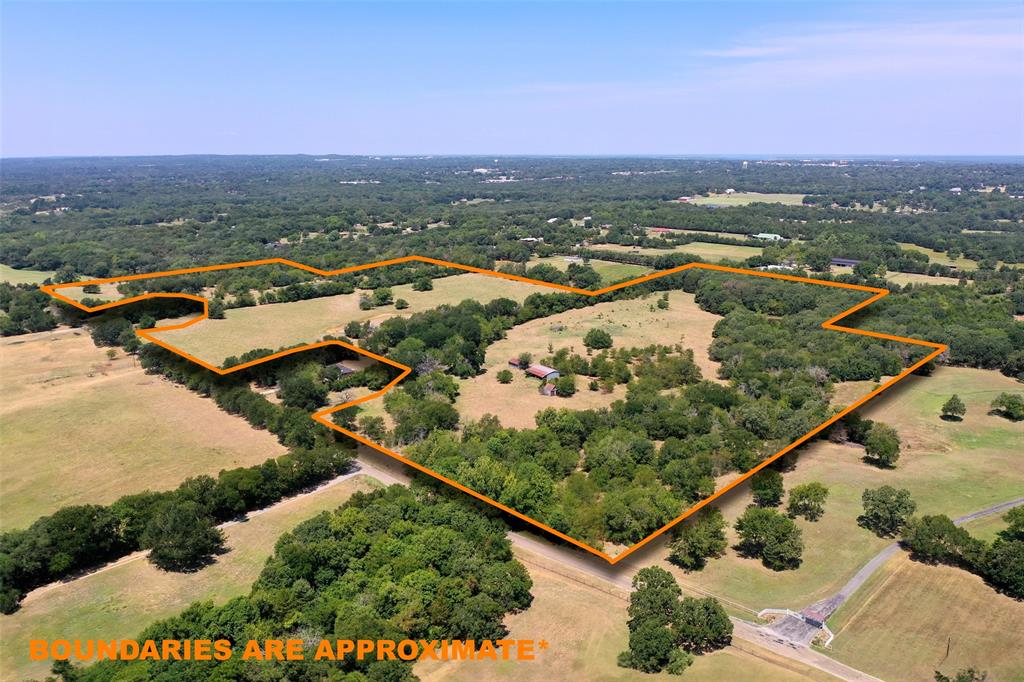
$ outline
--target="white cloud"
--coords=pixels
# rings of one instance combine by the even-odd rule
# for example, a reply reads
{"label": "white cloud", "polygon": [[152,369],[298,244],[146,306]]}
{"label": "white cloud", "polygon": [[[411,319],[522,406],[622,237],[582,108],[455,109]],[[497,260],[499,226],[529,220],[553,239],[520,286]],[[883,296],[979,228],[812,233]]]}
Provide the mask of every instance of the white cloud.
{"label": "white cloud", "polygon": [[744,41],[726,49],[705,53],[712,56],[747,57],[749,61],[710,66],[703,73],[715,80],[738,84],[784,87],[794,84],[804,87],[811,84],[807,79],[846,78],[893,84],[897,79],[910,78],[935,82],[950,82],[956,79],[988,80],[997,77],[1013,79],[1006,85],[1019,88],[1024,77],[1024,31],[1021,16],[1019,12],[966,20],[898,22],[882,16],[877,23],[835,24],[781,28],[772,37]]}

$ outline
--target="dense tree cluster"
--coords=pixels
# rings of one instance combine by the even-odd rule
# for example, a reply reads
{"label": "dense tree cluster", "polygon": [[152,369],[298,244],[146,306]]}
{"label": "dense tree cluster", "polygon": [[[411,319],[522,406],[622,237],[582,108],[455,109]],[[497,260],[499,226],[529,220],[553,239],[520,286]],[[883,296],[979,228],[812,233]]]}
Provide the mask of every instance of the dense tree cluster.
{"label": "dense tree cluster", "polygon": [[50,330],[56,327],[59,321],[49,310],[54,300],[37,288],[26,285],[13,286],[5,282],[0,282],[0,310],[4,313],[0,318],[0,336],[10,336]]}
{"label": "dense tree cluster", "polygon": [[702,569],[709,558],[714,558],[723,555],[728,545],[725,532],[726,522],[720,511],[715,507],[706,507],[692,518],[676,526],[670,546],[669,561],[689,571]]}
{"label": "dense tree cluster", "polygon": [[[438,640],[443,639],[501,639],[506,633],[503,617],[530,607],[532,582],[523,565],[513,558],[504,523],[481,514],[468,501],[426,490],[394,486],[371,493],[358,493],[334,512],[323,512],[282,536],[249,593],[216,607],[210,602],[197,602],[177,616],[155,623],[138,636],[142,639],[226,639],[236,644],[252,639],[301,639],[307,642],[342,639]],[[119,679],[343,679],[353,682],[380,680],[413,681],[410,662],[361,660],[349,655],[344,661],[315,660],[308,654],[302,662],[243,661],[240,655],[225,661],[105,661],[73,672],[79,682]]]}
{"label": "dense tree cluster", "polygon": [[633,577],[633,588],[628,609],[629,649],[619,654],[619,665],[650,673],[665,671],[680,675],[693,662],[693,656],[721,649],[731,642],[733,626],[721,605],[712,597],[700,599],[683,596],[675,579],[670,573],[659,567],[645,567]]}
{"label": "dense tree cluster", "polygon": [[996,538],[991,544],[975,538],[965,529],[958,526],[945,515],[927,515],[909,520],[903,528],[900,541],[914,559],[928,563],[942,563],[956,566],[980,575],[996,589],[1016,599],[1024,599],[1024,507],[1014,507],[1002,517],[1009,525],[997,534]]}
{"label": "dense tree cluster", "polygon": [[745,556],[759,558],[766,567],[778,571],[797,568],[800,564],[804,545],[801,531],[791,519],[773,509],[751,506],[736,520],[735,529],[739,536],[738,550]]}
{"label": "dense tree cluster", "polygon": [[904,489],[897,489],[886,485],[876,489],[867,489],[862,493],[863,514],[856,519],[860,525],[872,531],[880,537],[892,537],[897,536],[917,509],[917,503],[913,501],[908,490]]}
{"label": "dense tree cluster", "polygon": [[[503,429],[495,417],[464,425],[461,435],[452,431],[459,417],[451,406],[458,387],[440,372],[424,376],[386,395],[385,404],[396,425],[390,436],[394,442],[408,445],[406,452],[415,460],[498,501],[590,543],[638,541],[673,518],[683,507],[713,493],[715,477],[731,471],[744,471],[755,465],[764,454],[764,444],[742,421],[749,399],[733,388],[700,379],[690,351],[653,346],[647,349],[622,349],[609,352],[635,372],[624,399],[603,410],[546,409],[537,415],[537,429]],[[609,360],[606,355],[595,357],[587,367]]]}
{"label": "dense tree cluster", "polygon": [[629,621],[630,636],[629,649],[618,655],[618,665],[648,673],[664,671],[680,676],[693,662],[693,655],[714,651],[728,645],[732,638],[732,624],[722,605],[713,597],[698,599],[682,596],[682,591],[670,572],[655,565],[640,569],[633,578],[633,592],[630,596]]}
{"label": "dense tree cluster", "polygon": [[1019,421],[1024,420],[1024,394],[1016,394],[1003,392],[992,401],[991,405],[991,409],[998,414],[1012,421]]}

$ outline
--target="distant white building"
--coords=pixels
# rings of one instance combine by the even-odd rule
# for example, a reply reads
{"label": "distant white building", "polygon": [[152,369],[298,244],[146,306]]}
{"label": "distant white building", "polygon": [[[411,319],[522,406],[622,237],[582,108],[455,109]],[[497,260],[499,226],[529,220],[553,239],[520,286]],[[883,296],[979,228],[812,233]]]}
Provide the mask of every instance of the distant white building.
{"label": "distant white building", "polygon": [[725,194],[728,195],[735,194],[736,190],[732,188],[728,188],[725,190]]}
{"label": "distant white building", "polygon": [[558,221],[558,219],[556,216],[555,218],[551,218],[547,220],[548,225],[549,224],[552,224]]}
{"label": "distant white building", "polygon": [[785,238],[778,234],[774,233],[762,233],[764,232],[752,235],[753,238],[756,239],[768,241],[781,241]]}
{"label": "distant white building", "polygon": [[963,191],[961,187],[951,187],[949,191],[953,193],[959,194]]}

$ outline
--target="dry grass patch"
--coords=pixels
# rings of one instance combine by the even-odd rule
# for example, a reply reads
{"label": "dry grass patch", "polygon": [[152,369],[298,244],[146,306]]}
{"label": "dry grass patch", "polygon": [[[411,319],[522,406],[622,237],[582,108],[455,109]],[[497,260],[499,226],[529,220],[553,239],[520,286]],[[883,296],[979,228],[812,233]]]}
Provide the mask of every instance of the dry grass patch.
{"label": "dry grass patch", "polygon": [[837,635],[828,652],[839,660],[884,679],[931,679],[935,669],[948,674],[972,666],[988,672],[992,680],[1024,680],[1024,646],[1020,626],[1024,619],[1024,603],[996,593],[977,576],[956,568],[944,566],[931,566],[912,561],[903,553],[888,561],[864,589],[841,610],[830,623]]}
{"label": "dry grass patch", "polygon": [[12,284],[42,284],[44,280],[54,275],[54,271],[43,271],[24,269],[17,269],[0,263],[0,281]]}
{"label": "dry grass patch", "polygon": [[886,278],[889,282],[902,285],[910,284],[921,285],[959,285],[959,279],[950,277],[932,276],[918,273],[888,272]]}
{"label": "dry grass patch", "polygon": [[691,293],[669,291],[669,310],[649,311],[657,296],[607,302],[531,321],[510,330],[505,338],[488,347],[482,374],[460,382],[460,394],[456,406],[463,419],[476,419],[488,413],[497,415],[504,426],[521,428],[534,427],[534,414],[548,407],[583,409],[609,406],[615,399],[625,397],[625,387],[619,386],[611,393],[588,390],[586,377],[577,377],[577,394],[570,398],[545,397],[538,393],[539,381],[525,376],[521,370],[513,370],[514,380],[509,384],[499,384],[495,376],[497,371],[508,367],[508,360],[524,352],[530,352],[536,361],[562,348],[570,348],[581,354],[585,353],[582,338],[590,328],[600,328],[611,333],[616,348],[643,347],[653,344],[672,345],[679,343],[694,350],[695,361],[706,379],[717,378],[718,364],[707,357],[714,326],[721,318],[700,309]]}
{"label": "dry grass patch", "polygon": [[234,597],[248,593],[280,535],[319,513],[337,508],[355,492],[369,490],[380,485],[373,479],[361,475],[302,496],[289,499],[248,520],[225,528],[228,552],[218,557],[215,563],[195,573],[172,573],[160,571],[143,557],[30,596],[14,615],[0,616],[0,668],[3,680],[43,678],[49,671],[48,663],[27,661],[27,643],[30,638],[109,639],[134,637],[155,620],[172,616],[196,601],[212,600],[219,605]]}
{"label": "dry grass patch", "polygon": [[530,294],[547,291],[535,285],[474,273],[434,279],[434,290],[425,292],[413,291],[411,284],[392,287],[394,299],[405,299],[410,307],[399,312],[393,305],[360,311],[359,302],[360,292],[287,303],[280,303],[228,310],[223,320],[205,320],[188,328],[160,333],[158,338],[208,362],[220,365],[227,357],[258,348],[274,349],[318,340],[327,334],[340,335],[346,322],[371,320],[380,321],[396,315],[406,316],[447,304],[454,304],[470,299],[485,303],[502,296],[521,302]]}
{"label": "dry grass patch", "polygon": [[[609,284],[623,280],[640,276],[651,272],[650,268],[643,266],[596,259],[591,259],[586,262],[600,275],[604,284]],[[546,264],[551,265],[563,271],[567,270],[572,261],[563,256],[551,256],[542,258],[534,257],[527,264],[528,268],[540,264]],[[584,263],[578,257],[575,262]]]}
{"label": "dry grass patch", "polygon": [[961,256],[954,260],[949,257],[946,253],[909,243],[897,243],[903,249],[917,251],[926,254],[930,262],[950,266],[955,266],[963,270],[970,270],[977,269],[978,265],[976,261]]}
{"label": "dry grass patch", "polygon": [[0,453],[0,528],[9,529],[26,526],[37,518],[70,504],[109,503],[124,494],[173,488],[188,476],[217,473],[221,469],[255,464],[286,452],[271,433],[252,429],[245,421],[220,411],[213,402],[162,379],[147,375],[120,351],[112,362],[104,350],[96,348],[84,331],[59,330],[4,340],[0,357],[0,382],[5,400],[0,409],[0,433],[4,445]]}
{"label": "dry grass patch", "polygon": [[698,205],[733,206],[747,205],[753,203],[777,203],[785,205],[799,206],[803,204],[804,194],[782,193],[737,192],[729,194],[711,194],[707,197],[701,196],[693,197],[689,202]]}
{"label": "dry grass patch", "polygon": [[615,244],[597,244],[592,247],[595,252],[604,251],[619,253],[627,253],[646,256],[660,256],[673,253],[685,253],[700,257],[706,261],[713,262],[728,260],[742,261],[748,258],[762,253],[763,248],[758,246],[750,246],[713,243],[696,241],[687,244],[664,248],[656,248],[638,247]]}

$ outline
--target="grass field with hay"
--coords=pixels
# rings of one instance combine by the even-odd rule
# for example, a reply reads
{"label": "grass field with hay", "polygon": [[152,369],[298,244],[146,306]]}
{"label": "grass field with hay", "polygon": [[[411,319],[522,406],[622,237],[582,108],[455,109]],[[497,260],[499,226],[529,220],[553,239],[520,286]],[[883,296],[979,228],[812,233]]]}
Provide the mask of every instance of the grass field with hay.
{"label": "grass field with hay", "polygon": [[939,670],[948,675],[971,666],[987,672],[990,680],[1024,680],[1024,655],[1020,625],[1024,620],[1024,603],[996,593],[977,576],[957,568],[946,566],[931,566],[910,560],[906,553],[899,553],[888,561],[829,622],[836,636],[827,653],[843,662],[884,679],[931,679],[934,671]]}
{"label": "grass field with hay", "polygon": [[[590,259],[587,263],[601,276],[603,284],[608,285],[623,280],[632,278],[649,273],[651,269],[643,266],[596,259]],[[567,270],[572,261],[567,260],[565,256],[551,256],[547,257],[534,257],[527,264],[529,268],[539,264],[549,264],[563,271]]]}
{"label": "grass field with hay", "polygon": [[111,360],[105,351],[94,346],[86,331],[65,329],[3,339],[0,344],[0,383],[5,399],[0,408],[0,491],[0,528],[7,530],[26,526],[40,516],[72,504],[109,503],[124,494],[173,488],[188,476],[217,473],[221,469],[256,464],[286,451],[271,433],[252,429],[245,421],[222,411],[211,401],[158,377],[145,374],[133,359],[116,350]]}
{"label": "grass field with hay", "polygon": [[46,271],[23,269],[16,269],[4,264],[0,264],[0,281],[6,282],[10,284],[41,284],[48,278],[52,277],[55,273],[52,271]]}
{"label": "grass field with hay", "polygon": [[978,265],[976,261],[960,256],[955,260],[951,259],[946,253],[909,243],[897,243],[903,249],[917,251],[927,255],[931,263],[957,267],[963,270],[970,270],[977,269]]}
{"label": "grass field with hay", "polygon": [[756,203],[776,203],[786,205],[801,206],[803,201],[805,194],[779,193],[736,192],[729,194],[711,194],[707,197],[701,196],[692,197],[689,203],[697,205],[732,206],[741,206]]}
{"label": "grass field with hay", "polygon": [[410,284],[392,287],[394,300],[404,299],[410,304],[407,309],[399,311],[392,304],[363,311],[359,307],[359,292],[286,303],[280,303],[228,310],[222,320],[205,320],[188,328],[158,333],[158,338],[208,362],[219,365],[229,356],[238,355],[255,348],[277,348],[319,340],[326,334],[341,335],[347,322],[371,320],[377,322],[399,315],[406,316],[446,304],[456,304],[469,298],[484,303],[500,297],[521,301],[530,294],[551,291],[536,285],[479,274],[470,273],[433,280],[433,291],[415,292]]}
{"label": "grass field with hay", "polygon": [[164,572],[152,565],[138,552],[132,560],[27,597],[16,614],[0,616],[0,679],[8,681],[45,677],[49,670],[47,662],[31,662],[26,655],[29,639],[110,639],[135,637],[154,621],[174,615],[193,602],[211,600],[218,604],[247,593],[262,569],[280,535],[319,513],[337,508],[355,492],[370,490],[380,485],[374,479],[361,475],[301,496],[286,500],[244,521],[224,528],[228,552],[217,557],[215,563],[193,573]]}
{"label": "grass field with hay", "polygon": [[592,247],[595,252],[604,251],[608,252],[633,254],[645,256],[660,256],[673,253],[685,253],[700,257],[705,261],[714,262],[725,260],[741,261],[762,253],[762,247],[713,243],[697,241],[669,248],[659,248],[637,247],[615,244],[597,244]]}
{"label": "grass field with hay", "polygon": [[891,283],[903,285],[909,284],[920,285],[958,285],[960,280],[956,278],[937,276],[929,276],[924,274],[914,273],[891,272],[886,274],[886,279]]}

